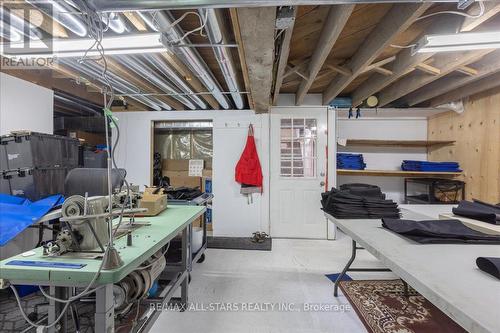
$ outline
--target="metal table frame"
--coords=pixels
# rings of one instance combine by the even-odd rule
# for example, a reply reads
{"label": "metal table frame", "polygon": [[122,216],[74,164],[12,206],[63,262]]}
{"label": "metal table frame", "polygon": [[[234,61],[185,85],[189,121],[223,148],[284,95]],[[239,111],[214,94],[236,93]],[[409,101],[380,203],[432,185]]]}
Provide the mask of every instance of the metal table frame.
{"label": "metal table frame", "polygon": [[[391,272],[390,268],[352,268],[350,267],[354,261],[356,257],[357,250],[364,250],[364,247],[358,247],[356,241],[352,239],[352,248],[351,257],[342,271],[338,276],[334,283],[334,296],[338,298],[338,288],[339,284],[343,277],[348,271],[359,272]],[[408,284],[402,279],[404,290],[404,294],[407,298],[409,294]]]}
{"label": "metal table frame", "polygon": [[[142,300],[142,304],[160,303],[164,305],[172,301],[178,303],[183,310],[188,306],[188,293],[190,265],[192,257],[191,254],[191,239],[192,223],[188,223],[181,228],[182,259],[179,265],[169,265],[165,267],[164,272],[177,272],[176,277],[169,282],[159,293],[158,298]],[[94,333],[109,333],[114,332],[115,319],[114,310],[113,283],[97,284],[97,289],[95,293],[95,320]],[[78,283],[71,280],[67,282],[54,282],[18,279],[12,280],[12,278],[9,282],[16,285],[40,285],[44,286],[50,295],[55,297],[64,299],[74,294],[75,287],[85,287],[88,285],[82,282]],[[151,307],[138,319],[138,323],[132,332],[148,332],[162,311],[156,311]],[[48,322],[51,323],[59,316],[65,304],[49,300],[48,315]],[[71,309],[71,305],[61,320],[55,325],[47,330],[50,333],[55,333],[68,332],[67,327],[67,314]],[[173,298],[173,294],[180,286],[181,294],[180,298]],[[170,241],[166,240],[164,245]]]}

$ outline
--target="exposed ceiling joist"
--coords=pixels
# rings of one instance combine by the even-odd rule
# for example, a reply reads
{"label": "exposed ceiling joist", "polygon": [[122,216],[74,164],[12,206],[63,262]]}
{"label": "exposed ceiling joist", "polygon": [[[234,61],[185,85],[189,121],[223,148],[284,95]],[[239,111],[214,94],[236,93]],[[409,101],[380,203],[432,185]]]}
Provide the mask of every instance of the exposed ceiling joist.
{"label": "exposed ceiling joist", "polygon": [[345,76],[352,76],[352,72],[350,69],[343,66],[330,64],[327,64],[326,67],[335,72]]}
{"label": "exposed ceiling joist", "polygon": [[[500,2],[496,1],[482,1],[485,8],[484,14],[477,18],[466,17],[460,30],[464,32],[472,30],[496,15],[496,14],[500,13]],[[479,4],[468,10],[468,14],[473,15],[477,15],[480,13],[479,2],[475,2]]]}
{"label": "exposed ceiling joist", "polygon": [[286,30],[283,35],[276,72],[276,77],[274,85],[274,91],[273,95],[272,104],[274,105],[276,104],[280,89],[282,85],[284,77],[285,69],[287,67],[287,63],[290,50],[290,46],[291,42],[297,9],[296,7],[293,7],[293,11],[292,13],[293,19],[291,24]]}
{"label": "exposed ceiling joist", "polygon": [[416,68],[428,74],[435,75],[439,75],[441,74],[441,70],[438,68],[425,63],[421,63],[416,66]]}
{"label": "exposed ceiling joist", "polygon": [[[231,22],[236,42],[238,45],[238,54],[244,82],[245,88],[247,92],[250,92],[250,82],[246,60],[242,41],[241,34],[237,12],[235,8],[231,8],[230,11]],[[248,102],[250,109],[254,109],[255,105],[254,104],[253,98],[251,94],[247,94]]]}
{"label": "exposed ceiling joist", "polygon": [[273,76],[274,37],[275,33],[276,7],[262,7],[260,8],[237,8],[237,14],[241,36],[241,40],[244,52],[245,60],[248,69],[249,87],[254,103],[254,107],[255,111],[260,113],[269,111]]}
{"label": "exposed ceiling joist", "polygon": [[375,62],[370,65],[366,66],[361,73],[363,73],[368,72],[373,70],[378,71],[376,70],[383,69],[382,73],[383,75],[386,71],[391,73],[393,72],[388,70],[384,68],[383,67],[383,66],[394,61],[396,58],[396,56],[392,56],[376,62]]}
{"label": "exposed ceiling joist", "polygon": [[[390,76],[375,75],[361,84],[351,95],[353,106],[358,106],[362,104],[364,100],[370,96],[375,94],[386,87],[390,85],[405,75],[413,71],[416,66],[422,63],[434,55],[431,53],[419,53],[412,55],[411,49],[404,49],[398,53],[390,69],[394,73]],[[464,18],[454,15],[448,15],[448,17],[436,20],[428,30],[427,33],[431,34],[440,33],[455,33],[461,25]],[[415,40],[420,40],[420,37]]]}
{"label": "exposed ceiling joist", "polygon": [[383,90],[378,94],[379,102],[379,106],[382,107],[426,85],[431,83],[463,66],[477,61],[487,54],[493,51],[491,50],[483,50],[479,51],[473,51],[465,53],[455,53],[451,55],[444,56],[435,61],[434,65],[441,70],[438,75],[429,75],[425,73],[418,72],[412,75],[407,76],[396,83]]}
{"label": "exposed ceiling joist", "polygon": [[484,78],[478,81],[463,86],[459,89],[457,89],[437,97],[431,100],[430,105],[434,107],[451,102],[460,100],[466,97],[500,86],[500,72],[492,75]]}
{"label": "exposed ceiling joist", "polygon": [[334,45],[341,33],[351,14],[354,9],[355,5],[340,5],[330,7],[328,15],[325,20],[322,30],[307,70],[307,77],[301,83],[296,93],[295,105],[301,105],[305,96],[309,90],[330,53]]}
{"label": "exposed ceiling joist", "polygon": [[283,79],[288,77],[293,74],[296,74],[302,77],[307,77],[306,74],[302,73],[302,71],[308,64],[310,60],[310,58],[308,58],[297,65],[291,64],[286,65],[285,72],[283,76]]}
{"label": "exposed ceiling joist", "polygon": [[478,70],[475,69],[471,67],[467,66],[463,66],[459,68],[456,71],[469,76],[473,76],[473,77],[478,75]]}
{"label": "exposed ceiling joist", "polygon": [[353,75],[349,77],[345,76],[336,76],[323,93],[323,104],[328,104],[346,88],[355,78],[361,74],[366,67],[370,65],[398,34],[404,31],[420,16],[432,5],[429,2],[422,4],[404,4],[394,5],[381,20],[380,22],[367,37],[361,48],[355,53],[346,66],[352,71]]}
{"label": "exposed ceiling joist", "polygon": [[373,68],[374,71],[380,74],[387,76],[393,75],[393,72],[390,70],[386,69],[383,67],[377,67]]}
{"label": "exposed ceiling joist", "polygon": [[[478,74],[474,76],[465,76],[461,78],[457,78],[456,76],[448,76],[435,81],[410,94],[404,98],[404,104],[411,106],[414,106],[464,86],[471,83],[478,81],[495,73],[500,72],[500,51],[496,51],[484,57],[479,64],[474,67]],[[460,68],[463,69],[464,65]]]}

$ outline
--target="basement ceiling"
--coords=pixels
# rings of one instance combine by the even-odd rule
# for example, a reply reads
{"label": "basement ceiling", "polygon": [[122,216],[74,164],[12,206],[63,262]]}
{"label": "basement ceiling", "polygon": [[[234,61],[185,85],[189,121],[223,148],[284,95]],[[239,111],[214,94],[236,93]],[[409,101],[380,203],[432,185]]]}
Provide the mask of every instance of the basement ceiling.
{"label": "basement ceiling", "polygon": [[[224,95],[230,109],[235,109],[234,93],[240,95],[243,100],[242,108],[266,112],[276,99],[276,93],[296,93],[298,106],[306,93],[322,93],[324,104],[329,104],[335,97],[350,97],[355,106],[362,105],[369,96],[376,95],[381,106],[401,107],[414,106],[433,106],[466,96],[472,85],[480,83],[484,91],[498,85],[491,77],[500,71],[500,51],[484,50],[411,56],[408,47],[426,33],[465,31],[500,31],[500,2],[485,2],[484,14],[477,18],[466,18],[457,15],[441,14],[422,19],[420,17],[446,10],[457,11],[456,3],[366,3],[351,5],[326,5],[327,1],[309,1],[310,5],[299,5],[292,8],[295,20],[291,28],[279,30],[275,28],[276,18],[280,11],[289,8],[278,6],[243,8],[214,8],[223,37],[221,44],[230,44],[226,49],[234,70],[234,77],[238,90],[231,90],[207,34],[208,27],[189,35],[182,44],[199,56],[202,64]],[[119,94],[128,105],[128,110],[176,110],[200,109],[223,109],[221,102],[213,93],[214,86],[205,82],[203,77],[184,59],[175,50],[159,54],[161,63],[172,69],[172,73],[158,70],[144,57],[141,65],[172,87],[172,91],[137,73],[116,57],[110,57],[109,73],[132,88]],[[17,76],[102,106],[102,81],[88,70],[80,70],[75,59],[68,59],[47,70],[17,70],[2,68],[2,72]],[[114,11],[129,30],[120,34],[109,31],[104,36],[149,33],[156,32],[136,9],[151,9],[152,2],[145,1],[143,7],[137,8],[139,2],[131,3],[134,11]],[[191,12],[198,10],[182,8],[162,11],[178,21],[177,28],[182,34],[200,27],[202,18]],[[82,38],[44,13],[42,29],[45,38],[53,36],[61,39]],[[29,2],[6,4],[7,8],[23,8],[36,9]],[[463,11],[471,15],[478,15],[479,5],[475,3]],[[112,11],[103,1],[92,1],[97,5]],[[66,105],[60,108],[66,115],[72,109]],[[226,7],[221,2],[214,7]],[[79,116],[83,110],[75,110]],[[97,70],[102,63],[96,62]]]}

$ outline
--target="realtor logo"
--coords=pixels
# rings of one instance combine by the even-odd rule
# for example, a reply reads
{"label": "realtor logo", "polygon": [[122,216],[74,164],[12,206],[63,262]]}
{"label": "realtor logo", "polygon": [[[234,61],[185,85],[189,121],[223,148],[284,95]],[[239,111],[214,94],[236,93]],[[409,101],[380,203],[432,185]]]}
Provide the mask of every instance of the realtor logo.
{"label": "realtor logo", "polygon": [[53,22],[51,19],[53,13],[52,4],[48,1],[28,1],[35,5],[38,3],[42,4],[43,11],[25,2],[15,1],[0,1],[0,69],[51,69],[48,67],[55,63],[56,59],[53,55]]}

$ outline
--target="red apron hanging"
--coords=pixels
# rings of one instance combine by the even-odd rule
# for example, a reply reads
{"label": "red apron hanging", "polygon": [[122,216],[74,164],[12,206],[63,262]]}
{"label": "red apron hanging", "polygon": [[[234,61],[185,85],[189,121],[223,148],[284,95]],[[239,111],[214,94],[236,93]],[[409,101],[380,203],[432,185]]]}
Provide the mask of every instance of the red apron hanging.
{"label": "red apron hanging", "polygon": [[243,194],[258,193],[262,193],[262,188],[263,176],[254,138],[254,132],[253,127],[250,123],[249,127],[247,139],[245,147],[239,161],[238,162],[235,169],[235,180],[242,185],[241,192]]}

